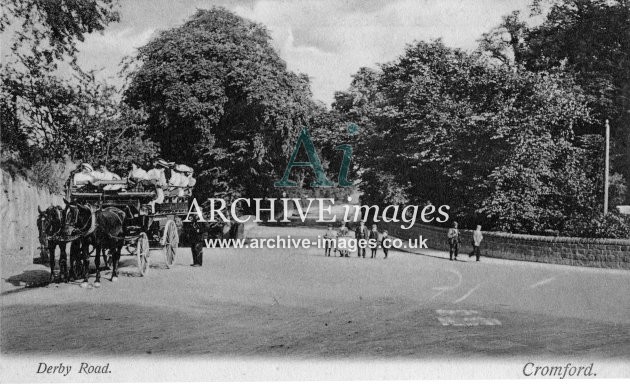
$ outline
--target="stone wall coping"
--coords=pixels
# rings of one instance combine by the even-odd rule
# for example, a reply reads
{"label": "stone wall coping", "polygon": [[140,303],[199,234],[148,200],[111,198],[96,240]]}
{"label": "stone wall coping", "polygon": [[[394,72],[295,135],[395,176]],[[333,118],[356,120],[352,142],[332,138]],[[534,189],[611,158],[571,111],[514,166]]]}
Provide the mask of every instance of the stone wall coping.
{"label": "stone wall coping", "polygon": [[[500,238],[550,243],[590,244],[615,245],[621,245],[630,246],[630,239],[618,239],[596,238],[585,238],[571,237],[549,236],[531,235],[523,234],[516,234],[504,232],[491,232],[481,231],[487,240],[487,236]],[[416,224],[415,227],[428,230],[441,230],[447,232],[448,228],[432,226],[423,224]],[[472,234],[473,230],[464,229],[459,232]]]}

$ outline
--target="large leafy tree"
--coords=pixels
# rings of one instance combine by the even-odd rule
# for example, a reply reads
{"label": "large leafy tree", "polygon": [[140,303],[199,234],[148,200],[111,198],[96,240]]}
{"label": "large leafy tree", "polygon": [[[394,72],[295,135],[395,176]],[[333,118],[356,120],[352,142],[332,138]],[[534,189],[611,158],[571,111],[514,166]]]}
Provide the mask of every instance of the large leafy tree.
{"label": "large leafy tree", "polygon": [[[379,72],[370,68],[363,67],[355,74],[348,90],[336,92],[332,110],[328,111],[322,108],[312,119],[313,136],[317,141],[330,175],[336,175],[339,169],[343,158],[342,153],[338,148],[339,145],[346,144],[351,145],[355,149],[373,128],[372,120],[378,96],[377,88]],[[356,184],[363,176],[363,170],[358,166],[361,162],[357,160],[365,154],[354,150],[352,156],[350,172],[350,177]]]}
{"label": "large leafy tree", "polygon": [[[532,71],[542,71],[559,70],[572,73],[576,81],[585,92],[593,117],[591,122],[573,127],[577,135],[594,134],[603,135],[604,120],[610,119],[612,135],[613,170],[624,175],[626,180],[630,180],[630,2],[626,0],[536,0],[532,2],[532,11],[539,14],[543,8],[549,9],[542,24],[534,27],[529,26],[521,20],[518,12],[505,17],[502,24],[483,36],[480,46],[481,50],[511,66],[522,66]],[[621,178],[617,186],[624,185]],[[630,193],[625,198],[630,199]],[[602,151],[603,147],[595,150]]]}
{"label": "large leafy tree", "polygon": [[541,232],[562,227],[563,218],[574,210],[589,209],[598,204],[593,195],[593,187],[584,166],[588,159],[573,132],[573,126],[588,123],[590,118],[585,96],[572,78],[556,72],[535,73],[511,68],[490,62],[482,56],[448,48],[439,41],[430,43],[420,42],[410,46],[399,60],[381,66],[382,73],[376,78],[376,102],[371,107],[370,120],[374,127],[367,133],[360,151],[370,155],[360,157],[366,183],[362,187],[366,203],[397,204],[403,203],[451,205],[451,215],[466,225],[482,222],[489,228],[522,232]]}
{"label": "large leafy tree", "polygon": [[264,27],[237,16],[222,8],[200,10],[182,26],[161,33],[146,45],[140,48],[137,59],[140,63],[132,78],[125,96],[130,105],[146,111],[150,135],[160,143],[165,158],[195,166],[200,170],[197,191],[201,197],[216,196],[230,198],[245,196],[274,195],[273,182],[280,178],[299,130],[305,125],[316,107],[312,102],[307,76],[291,73],[270,45],[270,36]]}

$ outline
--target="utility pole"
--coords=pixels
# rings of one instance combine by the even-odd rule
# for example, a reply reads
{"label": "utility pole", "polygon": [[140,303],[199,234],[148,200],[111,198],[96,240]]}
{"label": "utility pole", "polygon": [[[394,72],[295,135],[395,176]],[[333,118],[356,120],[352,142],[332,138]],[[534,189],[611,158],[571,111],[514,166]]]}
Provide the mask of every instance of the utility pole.
{"label": "utility pole", "polygon": [[609,121],[607,118],[605,123],[606,131],[606,135],[605,140],[606,138],[605,155],[605,168],[604,189],[604,215],[608,214],[608,201],[609,179],[609,160],[610,138],[610,130]]}

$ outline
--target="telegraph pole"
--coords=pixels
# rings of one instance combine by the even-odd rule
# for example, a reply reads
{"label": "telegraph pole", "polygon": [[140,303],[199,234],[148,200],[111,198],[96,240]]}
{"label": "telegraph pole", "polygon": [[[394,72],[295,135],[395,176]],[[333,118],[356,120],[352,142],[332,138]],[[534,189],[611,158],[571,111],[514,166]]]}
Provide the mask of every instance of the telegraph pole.
{"label": "telegraph pole", "polygon": [[610,130],[609,121],[607,118],[605,123],[606,131],[606,135],[605,140],[606,138],[605,155],[605,168],[604,189],[604,215],[608,214],[608,201],[609,179],[609,160],[610,138]]}

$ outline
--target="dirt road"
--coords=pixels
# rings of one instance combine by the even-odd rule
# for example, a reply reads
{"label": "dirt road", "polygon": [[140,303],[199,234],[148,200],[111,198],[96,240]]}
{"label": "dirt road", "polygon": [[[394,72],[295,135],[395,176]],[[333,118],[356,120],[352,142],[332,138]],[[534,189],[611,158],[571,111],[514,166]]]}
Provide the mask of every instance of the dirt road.
{"label": "dirt road", "polygon": [[[192,260],[188,248],[179,250],[174,268],[166,269],[161,251],[152,251],[152,266],[147,277],[135,276],[135,259],[122,256],[122,277],[115,283],[110,282],[107,272],[101,288],[83,289],[76,284],[63,284],[27,289],[21,281],[33,282],[47,277],[45,266],[16,264],[5,258],[2,272],[1,353],[16,356],[24,353],[82,355],[195,355],[304,358],[359,357],[381,358],[398,357],[442,358],[546,356],[628,359],[630,352],[630,272],[485,259],[478,263],[464,257],[462,262],[450,262],[442,252],[424,251],[422,255],[392,251],[386,261],[380,252],[377,259],[325,257],[320,249],[263,250],[205,249],[203,268],[190,268]],[[324,230],[307,228],[256,227],[248,235],[256,237],[287,235],[312,238]]]}

